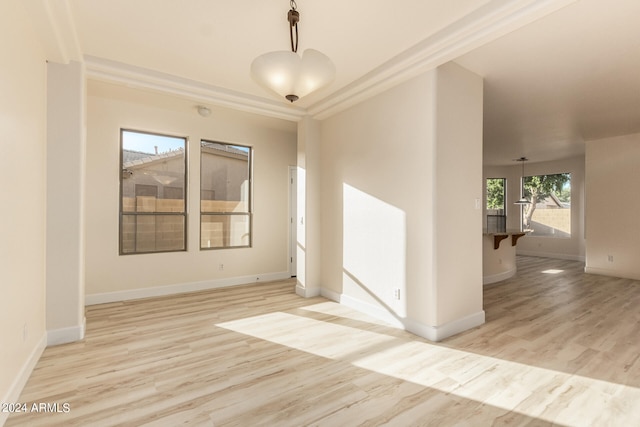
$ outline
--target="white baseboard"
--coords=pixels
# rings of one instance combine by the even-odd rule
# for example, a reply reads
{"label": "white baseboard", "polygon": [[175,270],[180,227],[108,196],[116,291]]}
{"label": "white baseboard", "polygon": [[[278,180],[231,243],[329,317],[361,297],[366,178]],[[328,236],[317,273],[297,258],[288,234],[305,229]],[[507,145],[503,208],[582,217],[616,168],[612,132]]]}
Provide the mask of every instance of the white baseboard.
{"label": "white baseboard", "polygon": [[131,300],[199,291],[246,284],[288,279],[291,277],[289,271],[284,272],[268,273],[206,281],[179,284],[146,288],[135,289],[103,293],[91,294],[85,296],[85,305],[91,305]]}
{"label": "white baseboard", "polygon": [[636,272],[624,271],[591,267],[585,267],[584,270],[585,273],[598,275],[618,278],[622,278],[636,280],[640,280],[640,275]]}
{"label": "white baseboard", "polygon": [[340,293],[338,301],[342,304],[375,318],[383,321],[397,328],[406,330],[414,334],[435,342],[440,341],[464,331],[468,330],[481,325],[485,323],[485,313],[483,310],[460,319],[436,326],[427,325],[409,318],[392,313],[385,309]]}
{"label": "white baseboard", "polygon": [[[9,389],[6,395],[2,398],[1,402],[19,402],[22,391],[41,356],[47,344],[47,335],[45,332],[31,352],[16,376]],[[0,426],[4,425],[10,413],[0,411]]]}
{"label": "white baseboard", "polygon": [[340,294],[322,287],[320,290],[320,295],[323,297],[328,299],[339,303],[340,301]]}
{"label": "white baseboard", "polygon": [[353,309],[385,322],[396,328],[402,329],[406,329],[404,321],[407,319],[395,314],[382,307],[371,304],[341,293],[338,301],[342,304]]}
{"label": "white baseboard", "polygon": [[309,298],[319,296],[321,295],[321,289],[316,287],[309,287],[303,286],[299,281],[296,283],[296,287],[295,290],[297,295],[302,297],[305,298]]}
{"label": "white baseboard", "polygon": [[82,340],[84,338],[86,326],[86,318],[84,318],[82,324],[80,325],[52,330],[47,331],[47,346],[51,346],[63,344]]}
{"label": "white baseboard", "polygon": [[485,323],[485,313],[482,309],[481,311],[453,321],[440,325],[435,326],[423,324],[412,320],[413,319],[405,319],[406,330],[435,342],[441,341],[452,336],[479,326]]}
{"label": "white baseboard", "polygon": [[493,275],[485,276],[483,278],[483,285],[486,285],[499,282],[508,279],[512,277],[516,274],[516,268],[514,268],[504,272]]}
{"label": "white baseboard", "polygon": [[517,250],[515,255],[530,256],[547,258],[558,259],[585,262],[585,256],[571,254],[557,253],[541,251],[527,251]]}

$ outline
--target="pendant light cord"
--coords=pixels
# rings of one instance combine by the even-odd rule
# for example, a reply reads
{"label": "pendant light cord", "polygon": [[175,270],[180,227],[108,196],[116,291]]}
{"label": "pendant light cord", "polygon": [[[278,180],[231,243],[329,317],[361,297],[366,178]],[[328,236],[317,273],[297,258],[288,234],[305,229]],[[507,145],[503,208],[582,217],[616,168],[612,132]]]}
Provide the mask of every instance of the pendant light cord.
{"label": "pendant light cord", "polygon": [[[288,13],[287,18],[290,25],[290,34],[291,48],[292,52],[297,53],[299,36],[298,35],[298,28],[297,24],[299,21],[299,12],[296,11],[297,6],[296,1],[292,0],[290,2],[291,9]],[[294,42],[294,27],[295,29],[295,45]]]}

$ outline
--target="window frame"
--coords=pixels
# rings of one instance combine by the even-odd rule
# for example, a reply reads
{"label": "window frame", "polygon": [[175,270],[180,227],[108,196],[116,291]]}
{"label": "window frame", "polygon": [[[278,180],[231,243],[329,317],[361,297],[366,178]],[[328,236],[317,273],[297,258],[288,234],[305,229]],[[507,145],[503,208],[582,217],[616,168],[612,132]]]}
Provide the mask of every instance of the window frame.
{"label": "window frame", "polygon": [[[507,204],[507,177],[486,177],[484,183],[485,192],[484,197],[484,212],[486,225],[484,229],[487,233],[506,232]],[[489,208],[489,181],[496,181],[498,180],[502,181],[502,209]],[[488,213],[491,212],[495,211],[495,213]]]}
{"label": "window frame", "polygon": [[[254,148],[250,145],[234,143],[202,138],[200,141],[200,178],[199,205],[199,236],[198,234],[199,248],[202,251],[215,250],[221,250],[251,248],[253,247],[253,180]],[[246,148],[248,153],[248,163],[247,167],[248,177],[247,202],[247,212],[203,212],[202,207],[202,201],[211,199],[203,199],[202,194],[203,188],[202,184],[203,162],[203,143],[217,144],[226,146]],[[221,246],[207,247],[202,245],[203,219],[206,216],[230,216],[243,216],[248,218],[248,241],[247,245],[228,246]]]}
{"label": "window frame", "polygon": [[507,178],[503,177],[489,177],[485,179],[485,211],[494,210],[500,210],[498,209],[488,208],[488,182],[491,180],[503,180],[503,194],[502,211],[503,211],[502,215],[505,216],[507,215]]}
{"label": "window frame", "polygon": [[[520,213],[520,226],[521,230],[526,231],[532,237],[540,238],[563,239],[571,239],[573,235],[573,229],[572,206],[570,201],[569,203],[569,207],[564,209],[569,209],[569,232],[563,232],[562,230],[555,227],[550,227],[564,233],[567,235],[557,235],[556,233],[542,234],[536,234],[535,230],[531,228],[526,229],[524,224],[527,207],[531,204],[521,206]],[[557,172],[555,173],[547,173],[526,175],[521,178],[521,190],[524,197],[531,202],[531,196],[526,188],[525,183],[528,178],[561,175],[568,175],[569,191],[570,199],[572,199],[573,191],[573,187],[572,183],[573,179],[573,172]],[[556,195],[555,198],[562,202]]]}
{"label": "window frame", "polygon": [[[186,252],[188,249],[188,156],[189,137],[173,134],[139,130],[128,128],[120,128],[119,156],[119,255],[135,255],[165,253],[176,252]],[[125,168],[123,163],[124,141],[125,132],[180,139],[184,140],[184,187],[183,208],[182,212],[123,212],[123,197]],[[123,228],[125,216],[141,217],[142,216],[151,216],[155,217],[164,216],[183,216],[183,247],[180,249],[172,249],[148,251],[139,251],[135,250],[131,252],[124,252],[124,242]]]}

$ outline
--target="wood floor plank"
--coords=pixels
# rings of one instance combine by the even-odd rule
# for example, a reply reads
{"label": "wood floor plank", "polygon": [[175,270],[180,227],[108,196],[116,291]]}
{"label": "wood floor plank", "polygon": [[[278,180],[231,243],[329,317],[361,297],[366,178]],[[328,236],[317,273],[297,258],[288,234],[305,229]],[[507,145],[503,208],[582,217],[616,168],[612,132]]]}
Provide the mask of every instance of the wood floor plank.
{"label": "wood floor plank", "polygon": [[390,326],[323,298],[304,299],[295,295],[293,280],[86,307],[87,329],[84,341],[46,348],[22,394],[21,402],[69,404],[69,413],[17,413],[10,416],[5,426],[337,426],[490,426],[640,426],[640,282],[585,274],[579,262],[518,256],[518,273],[514,278],[484,287],[486,324],[436,344]]}

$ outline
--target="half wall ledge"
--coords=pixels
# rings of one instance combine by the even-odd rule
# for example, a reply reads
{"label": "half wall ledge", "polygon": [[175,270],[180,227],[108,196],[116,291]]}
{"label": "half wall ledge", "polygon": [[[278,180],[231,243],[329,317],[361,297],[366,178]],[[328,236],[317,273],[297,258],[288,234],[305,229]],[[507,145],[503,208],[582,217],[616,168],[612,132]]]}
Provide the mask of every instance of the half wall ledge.
{"label": "half wall ledge", "polygon": [[[505,280],[512,277],[516,274],[516,245],[518,240],[527,234],[519,230],[508,230],[504,232],[491,233],[483,232],[483,285],[490,284]],[[511,244],[502,244],[500,243],[510,237]]]}

